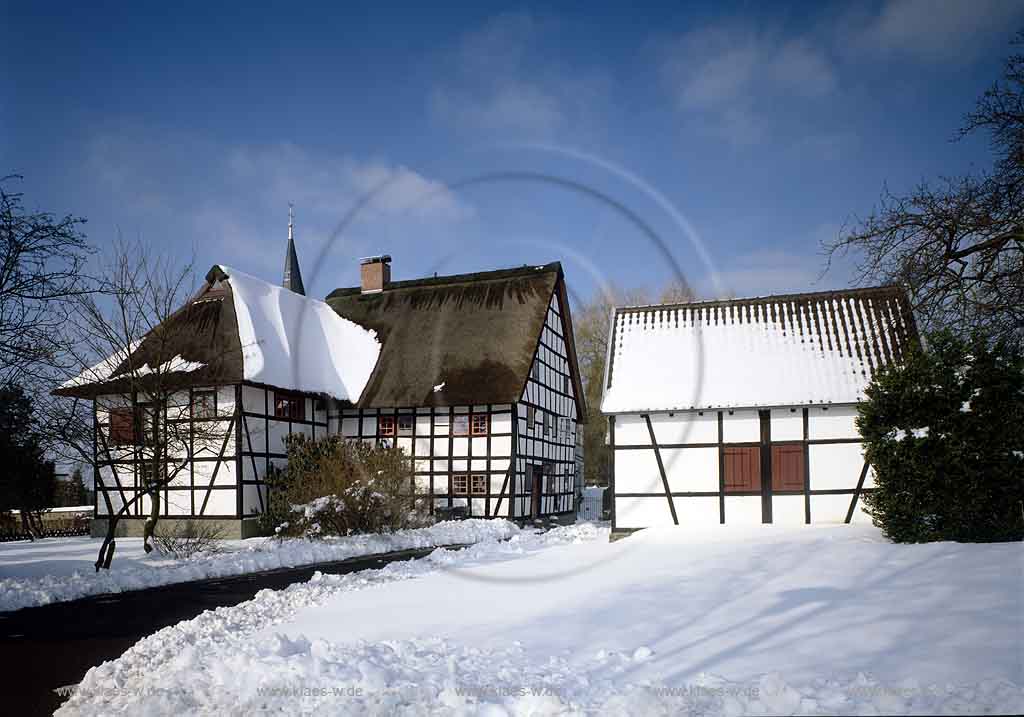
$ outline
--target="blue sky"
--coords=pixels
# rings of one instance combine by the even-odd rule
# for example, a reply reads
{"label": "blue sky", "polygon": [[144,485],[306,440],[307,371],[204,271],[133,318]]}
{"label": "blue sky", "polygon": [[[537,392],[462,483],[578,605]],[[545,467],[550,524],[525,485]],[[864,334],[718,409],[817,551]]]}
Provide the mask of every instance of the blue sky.
{"label": "blue sky", "polygon": [[[393,256],[395,279],[562,260],[574,292],[585,296],[601,281],[656,288],[674,273],[654,244],[612,204],[627,208],[662,238],[688,280],[707,296],[723,290],[742,295],[829,288],[849,283],[849,267],[841,264],[822,278],[821,242],[875,203],[884,184],[900,193],[923,179],[985,167],[990,154],[983,138],[951,142],[966,110],[997,76],[1014,32],[1024,25],[1024,2],[893,0],[869,3],[694,3],[628,8],[589,4],[443,7],[260,2],[244,10],[200,4],[6,4],[0,165],[26,177],[21,186],[31,206],[86,216],[89,239],[102,248],[120,233],[186,259],[194,255],[200,273],[220,262],[277,282],[283,265],[288,200],[295,203],[298,250],[309,294],[357,283],[357,257],[386,252]],[[339,234],[336,227],[362,196],[383,187]]]}

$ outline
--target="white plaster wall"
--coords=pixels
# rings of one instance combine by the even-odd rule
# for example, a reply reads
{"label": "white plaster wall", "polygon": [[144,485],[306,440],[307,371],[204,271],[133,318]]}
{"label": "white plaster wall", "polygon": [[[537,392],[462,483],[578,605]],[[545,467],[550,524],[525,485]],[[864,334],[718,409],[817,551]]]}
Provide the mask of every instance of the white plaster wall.
{"label": "white plaster wall", "polygon": [[627,498],[615,497],[616,528],[639,528],[656,526],[673,525],[671,514],[666,499],[662,497]]}
{"label": "white plaster wall", "polygon": [[716,443],[718,437],[717,412],[713,411],[703,412],[676,412],[672,414],[664,413],[651,415],[651,421],[657,442],[661,444],[704,443]]}
{"label": "white plaster wall", "polygon": [[760,496],[725,496],[725,524],[760,524],[762,520],[761,500]]}
{"label": "white plaster wall", "polygon": [[771,440],[776,441],[803,440],[803,424],[802,409],[797,407],[793,410],[786,408],[771,409],[770,422],[771,420]]}
{"label": "white plaster wall", "polygon": [[755,442],[760,440],[760,422],[757,410],[736,410],[731,413],[727,410],[723,412],[723,441],[727,443],[748,442]]}
{"label": "white plaster wall", "polygon": [[853,495],[812,495],[810,499],[811,503],[811,517],[812,523],[843,523]]}
{"label": "white plaster wall", "polygon": [[614,455],[615,463],[615,487],[616,493],[664,493],[664,488],[653,449],[631,449],[629,450],[616,450]]}
{"label": "white plaster wall", "polygon": [[[718,449],[709,447],[699,448],[660,449],[662,460],[672,492],[695,492],[718,491]],[[616,481],[619,473],[616,469]]]}
{"label": "white plaster wall", "polygon": [[650,445],[650,435],[645,421],[640,415],[621,415],[616,417],[615,434],[615,441],[616,445]]}
{"label": "white plaster wall", "polygon": [[773,524],[806,524],[804,496],[784,496],[774,495],[772,499],[772,520]]}
{"label": "white plaster wall", "polygon": [[857,412],[854,406],[837,405],[826,407],[809,407],[809,439],[859,438],[855,423]]}
{"label": "white plaster wall", "polygon": [[674,497],[674,503],[680,526],[691,525],[715,525],[720,524],[719,501],[718,497]]}
{"label": "white plaster wall", "polygon": [[844,443],[840,444],[809,445],[809,464],[810,490],[855,489],[864,461],[861,444]]}

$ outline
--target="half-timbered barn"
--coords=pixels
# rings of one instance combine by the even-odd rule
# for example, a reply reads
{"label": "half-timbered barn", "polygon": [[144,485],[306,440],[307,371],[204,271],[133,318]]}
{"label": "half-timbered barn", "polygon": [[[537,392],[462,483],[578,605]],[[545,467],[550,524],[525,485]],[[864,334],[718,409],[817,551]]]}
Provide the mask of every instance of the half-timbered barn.
{"label": "half-timbered barn", "polygon": [[602,409],[608,417],[608,441],[613,454],[611,479],[613,530],[618,534],[650,526],[708,523],[809,523],[866,521],[859,498],[872,487],[873,475],[862,454],[861,439],[855,426],[856,408],[875,369],[899,359],[909,343],[918,339],[907,299],[895,286],[854,290],[615,309],[612,316]]}
{"label": "half-timbered barn", "polygon": [[154,470],[165,476],[158,513],[170,520],[205,519],[221,521],[228,535],[254,535],[268,499],[265,477],[270,466],[285,463],[285,437],[299,432],[313,438],[330,433],[398,446],[410,456],[415,472],[409,488],[436,508],[460,508],[464,515],[572,519],[575,513],[577,421],[584,413],[563,272],[559,264],[392,283],[388,256],[363,261],[361,287],[335,290],[324,302],[304,296],[301,276],[290,236],[284,286],[275,286],[224,265],[213,266],[197,295],[150,334],[60,387],[57,393],[93,401],[96,499],[94,533],[105,532],[107,515],[122,514],[120,532],[138,534],[152,506],[144,486],[152,484]]}

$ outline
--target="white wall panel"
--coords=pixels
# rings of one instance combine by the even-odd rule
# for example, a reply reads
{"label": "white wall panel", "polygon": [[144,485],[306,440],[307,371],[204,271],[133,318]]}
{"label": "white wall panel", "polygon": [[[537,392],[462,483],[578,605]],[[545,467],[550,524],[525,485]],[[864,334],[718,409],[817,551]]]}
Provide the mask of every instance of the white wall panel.
{"label": "white wall panel", "polygon": [[167,491],[167,504],[166,509],[168,515],[191,515],[191,491],[173,490]]}
{"label": "white wall panel", "polygon": [[616,417],[615,436],[615,441],[616,445],[650,445],[650,435],[645,421],[640,415],[621,415]]}
{"label": "white wall panel", "polygon": [[[718,448],[698,448],[660,449],[662,460],[672,492],[692,492],[719,491],[718,473]],[[618,472],[615,479],[618,480]]]}
{"label": "white wall panel", "polygon": [[723,439],[725,443],[748,442],[756,442],[760,440],[760,422],[757,410],[735,410],[730,415],[729,411],[723,411]]}
{"label": "white wall panel", "polygon": [[811,523],[843,523],[853,495],[812,495],[810,499],[811,503]]}
{"label": "white wall panel", "polygon": [[760,524],[762,520],[761,498],[757,496],[725,496],[725,524]]}
{"label": "white wall panel", "polygon": [[771,423],[770,428],[772,441],[794,441],[803,440],[803,422],[802,409],[797,407],[794,411],[788,408],[771,409]]}
{"label": "white wall panel", "polygon": [[719,501],[718,497],[674,497],[674,503],[680,526],[720,524]]}
{"label": "white wall panel", "polygon": [[772,497],[772,520],[773,524],[806,524],[804,496],[779,496],[777,495]]}
{"label": "white wall panel", "polygon": [[501,456],[503,457],[511,455],[511,437],[506,436],[504,437],[496,437],[491,439],[491,450],[492,456]]}
{"label": "white wall panel", "polygon": [[855,438],[859,437],[855,424],[855,418],[857,414],[856,408],[852,406],[831,406],[827,408],[821,407],[809,407],[809,437],[813,440],[818,439]]}
{"label": "white wall panel", "polygon": [[654,414],[650,416],[656,439],[659,444],[702,443],[716,443],[718,439],[717,411],[704,411],[702,416],[699,412],[676,412],[672,414]]}
{"label": "white wall panel", "polygon": [[[237,498],[235,490],[211,490],[204,515],[234,515],[237,510]],[[197,510],[201,507],[204,493],[197,493],[196,497],[197,503]]]}
{"label": "white wall panel", "polygon": [[505,414],[501,414],[493,415],[491,419],[491,433],[510,433],[512,430],[511,413],[507,413]]}
{"label": "white wall panel", "polygon": [[616,528],[638,528],[673,525],[672,519],[667,500],[663,497],[624,498],[616,496],[615,504]]}
{"label": "white wall panel", "polygon": [[617,493],[643,493],[664,492],[664,488],[653,449],[631,449],[627,450],[616,450],[614,455],[615,465],[615,488]]}
{"label": "white wall panel", "polygon": [[811,490],[855,489],[864,461],[861,444],[843,443],[840,444],[809,445],[809,473]]}

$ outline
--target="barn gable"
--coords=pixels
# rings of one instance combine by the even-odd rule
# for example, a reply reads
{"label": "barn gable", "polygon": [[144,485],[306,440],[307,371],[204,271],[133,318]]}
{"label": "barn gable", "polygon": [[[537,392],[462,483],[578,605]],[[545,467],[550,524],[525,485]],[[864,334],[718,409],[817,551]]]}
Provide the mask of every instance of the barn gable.
{"label": "barn gable", "polygon": [[784,406],[858,402],[875,369],[899,359],[908,343],[917,337],[908,301],[896,286],[683,304],[620,308],[613,313],[602,410],[607,413],[715,408]]}

